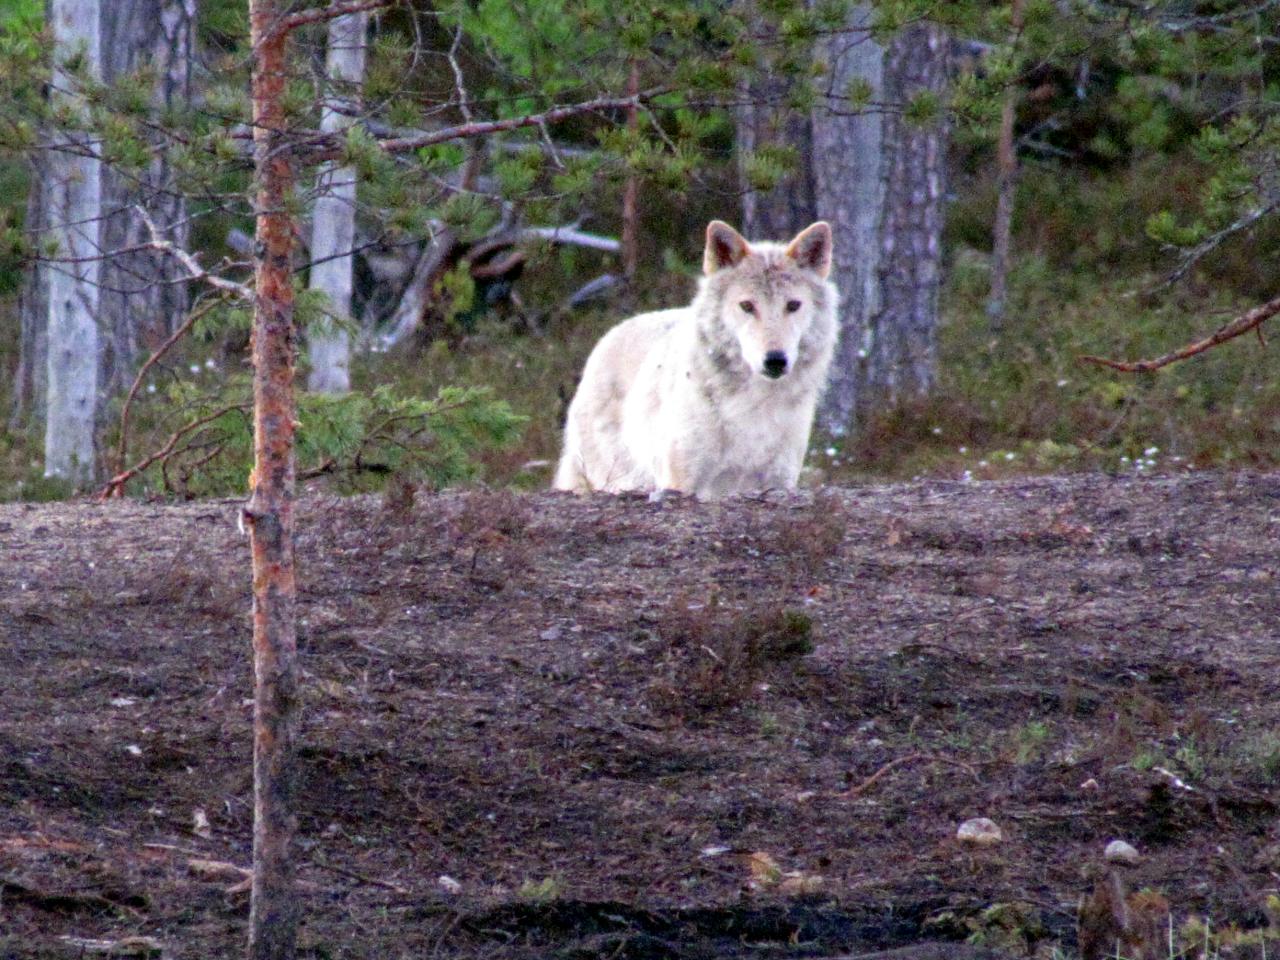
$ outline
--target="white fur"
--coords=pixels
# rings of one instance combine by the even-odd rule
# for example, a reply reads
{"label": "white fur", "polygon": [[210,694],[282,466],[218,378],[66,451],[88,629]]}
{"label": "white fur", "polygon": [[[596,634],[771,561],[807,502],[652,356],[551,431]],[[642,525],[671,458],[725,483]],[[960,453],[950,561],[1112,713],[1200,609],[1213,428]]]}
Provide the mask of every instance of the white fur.
{"label": "white fur", "polygon": [[[689,307],[643,314],[622,322],[602,338],[590,356],[568,414],[563,453],[553,486],[578,492],[676,489],[708,500],[740,492],[795,488],[808,444],[816,405],[825,384],[837,335],[837,291],[827,279],[831,256],[830,229],[816,223],[788,245],[746,242],[728,226],[715,221],[708,229],[706,273]],[[786,355],[787,371],[775,380],[766,375],[766,353]]]}

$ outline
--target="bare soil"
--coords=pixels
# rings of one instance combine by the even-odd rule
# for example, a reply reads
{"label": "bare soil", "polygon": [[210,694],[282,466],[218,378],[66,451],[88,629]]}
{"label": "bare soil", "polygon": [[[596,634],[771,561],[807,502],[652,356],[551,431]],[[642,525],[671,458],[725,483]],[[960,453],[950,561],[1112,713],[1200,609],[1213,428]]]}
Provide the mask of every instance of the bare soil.
{"label": "bare soil", "polygon": [[[683,958],[833,956],[931,941],[981,940],[1015,957],[1075,949],[1075,911],[1109,840],[1123,837],[1144,855],[1128,882],[1164,892],[1178,920],[1205,914],[1217,925],[1266,926],[1265,898],[1280,889],[1280,475],[1198,474],[1152,478],[1074,476],[991,483],[922,482],[723,502],[471,492],[340,499],[311,495],[299,502],[300,658],[304,679],[298,849],[305,958]],[[182,959],[242,955],[248,903],[236,868],[249,865],[251,824],[248,554],[232,502],[2,505],[0,509],[0,958],[88,956],[90,939]],[[967,849],[954,838],[958,823],[976,815],[996,820],[1004,842]]]}

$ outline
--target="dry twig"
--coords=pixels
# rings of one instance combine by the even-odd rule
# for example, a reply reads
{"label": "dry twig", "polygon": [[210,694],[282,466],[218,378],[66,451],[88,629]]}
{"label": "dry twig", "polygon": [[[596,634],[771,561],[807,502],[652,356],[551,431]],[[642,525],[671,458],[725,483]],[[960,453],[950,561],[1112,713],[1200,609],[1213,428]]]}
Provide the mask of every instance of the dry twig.
{"label": "dry twig", "polygon": [[1083,356],[1079,358],[1080,362],[1089,363],[1114,369],[1124,372],[1150,372],[1196,355],[1260,327],[1266,321],[1280,312],[1280,296],[1250,310],[1226,324],[1210,336],[1186,345],[1174,351],[1154,359],[1133,361],[1119,361],[1097,356]]}

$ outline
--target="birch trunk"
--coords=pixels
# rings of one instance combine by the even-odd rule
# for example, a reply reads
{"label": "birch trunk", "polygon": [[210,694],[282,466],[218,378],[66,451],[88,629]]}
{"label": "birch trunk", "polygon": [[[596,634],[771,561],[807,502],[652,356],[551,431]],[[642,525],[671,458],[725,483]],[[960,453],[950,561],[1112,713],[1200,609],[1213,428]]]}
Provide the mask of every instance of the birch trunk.
{"label": "birch trunk", "polygon": [[[47,310],[45,476],[64,478],[81,488],[92,480],[95,466],[95,421],[98,386],[99,341],[97,315],[99,305],[101,186],[100,163],[77,150],[65,149],[50,154],[49,236],[56,242],[60,261],[49,272]],[[74,91],[77,82],[60,65],[79,54],[90,79],[101,78],[100,9],[97,0],[50,0],[49,16],[53,34],[55,63],[51,96],[75,110],[84,106]],[[88,135],[72,130],[61,133],[65,140],[90,152]]]}
{"label": "birch trunk", "polygon": [[[117,253],[150,240],[148,229],[134,206],[142,206],[169,240],[186,250],[189,238],[185,200],[174,188],[174,173],[162,138],[155,138],[152,163],[138,176],[123,176],[108,167],[103,172],[103,250],[110,256],[103,262],[100,322],[103,338],[101,377],[105,396],[116,396],[131,382],[139,363],[180,325],[190,304],[182,267],[174,259],[155,251]],[[103,15],[103,78],[109,84],[146,65],[156,72],[151,102],[156,114],[188,104],[191,98],[191,68],[197,0],[113,0]]]}
{"label": "birch trunk", "polygon": [[[354,169],[326,164],[318,175],[318,193],[313,215],[310,288],[327,294],[333,314],[344,319],[350,318],[353,282],[353,258],[351,253],[355,240],[356,175]],[[343,131],[354,119],[336,108],[358,106],[365,66],[368,13],[363,12],[335,18],[329,22],[326,68],[329,85],[329,98],[322,112],[321,129],[326,132]],[[309,390],[333,394],[346,393],[350,388],[350,338],[348,332],[329,322],[320,322],[309,331]]]}
{"label": "birch trunk", "polygon": [[287,9],[281,0],[250,0],[249,9],[253,61],[252,84],[256,225],[253,339],[255,458],[252,495],[243,513],[250,533],[253,574],[253,638],[255,673],[254,747],[254,858],[250,912],[249,957],[253,960],[293,960],[299,911],[293,889],[292,848],[295,826],[297,686],[293,499],[295,490],[294,297],[291,283],[294,223],[289,207],[295,176],[287,135],[284,107],[288,32],[279,25]]}

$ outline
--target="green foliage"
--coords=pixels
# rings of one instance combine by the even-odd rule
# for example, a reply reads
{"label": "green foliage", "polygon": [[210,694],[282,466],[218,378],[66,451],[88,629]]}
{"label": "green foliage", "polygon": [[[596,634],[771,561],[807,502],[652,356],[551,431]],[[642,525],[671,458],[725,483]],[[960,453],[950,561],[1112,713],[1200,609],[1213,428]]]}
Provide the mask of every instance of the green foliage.
{"label": "green foliage", "polygon": [[[430,399],[403,395],[386,385],[365,393],[334,395],[303,393],[298,396],[297,471],[299,478],[331,476],[341,491],[352,492],[379,488],[389,475],[405,476],[437,488],[478,479],[480,470],[475,453],[490,447],[503,447],[516,439],[525,420],[485,387],[444,387]],[[236,375],[215,392],[192,380],[177,381],[168,391],[165,400],[167,430],[202,420],[202,427],[185,435],[172,453],[143,474],[137,485],[192,496],[223,496],[244,493],[252,462],[252,431],[250,385],[247,375]]]}

